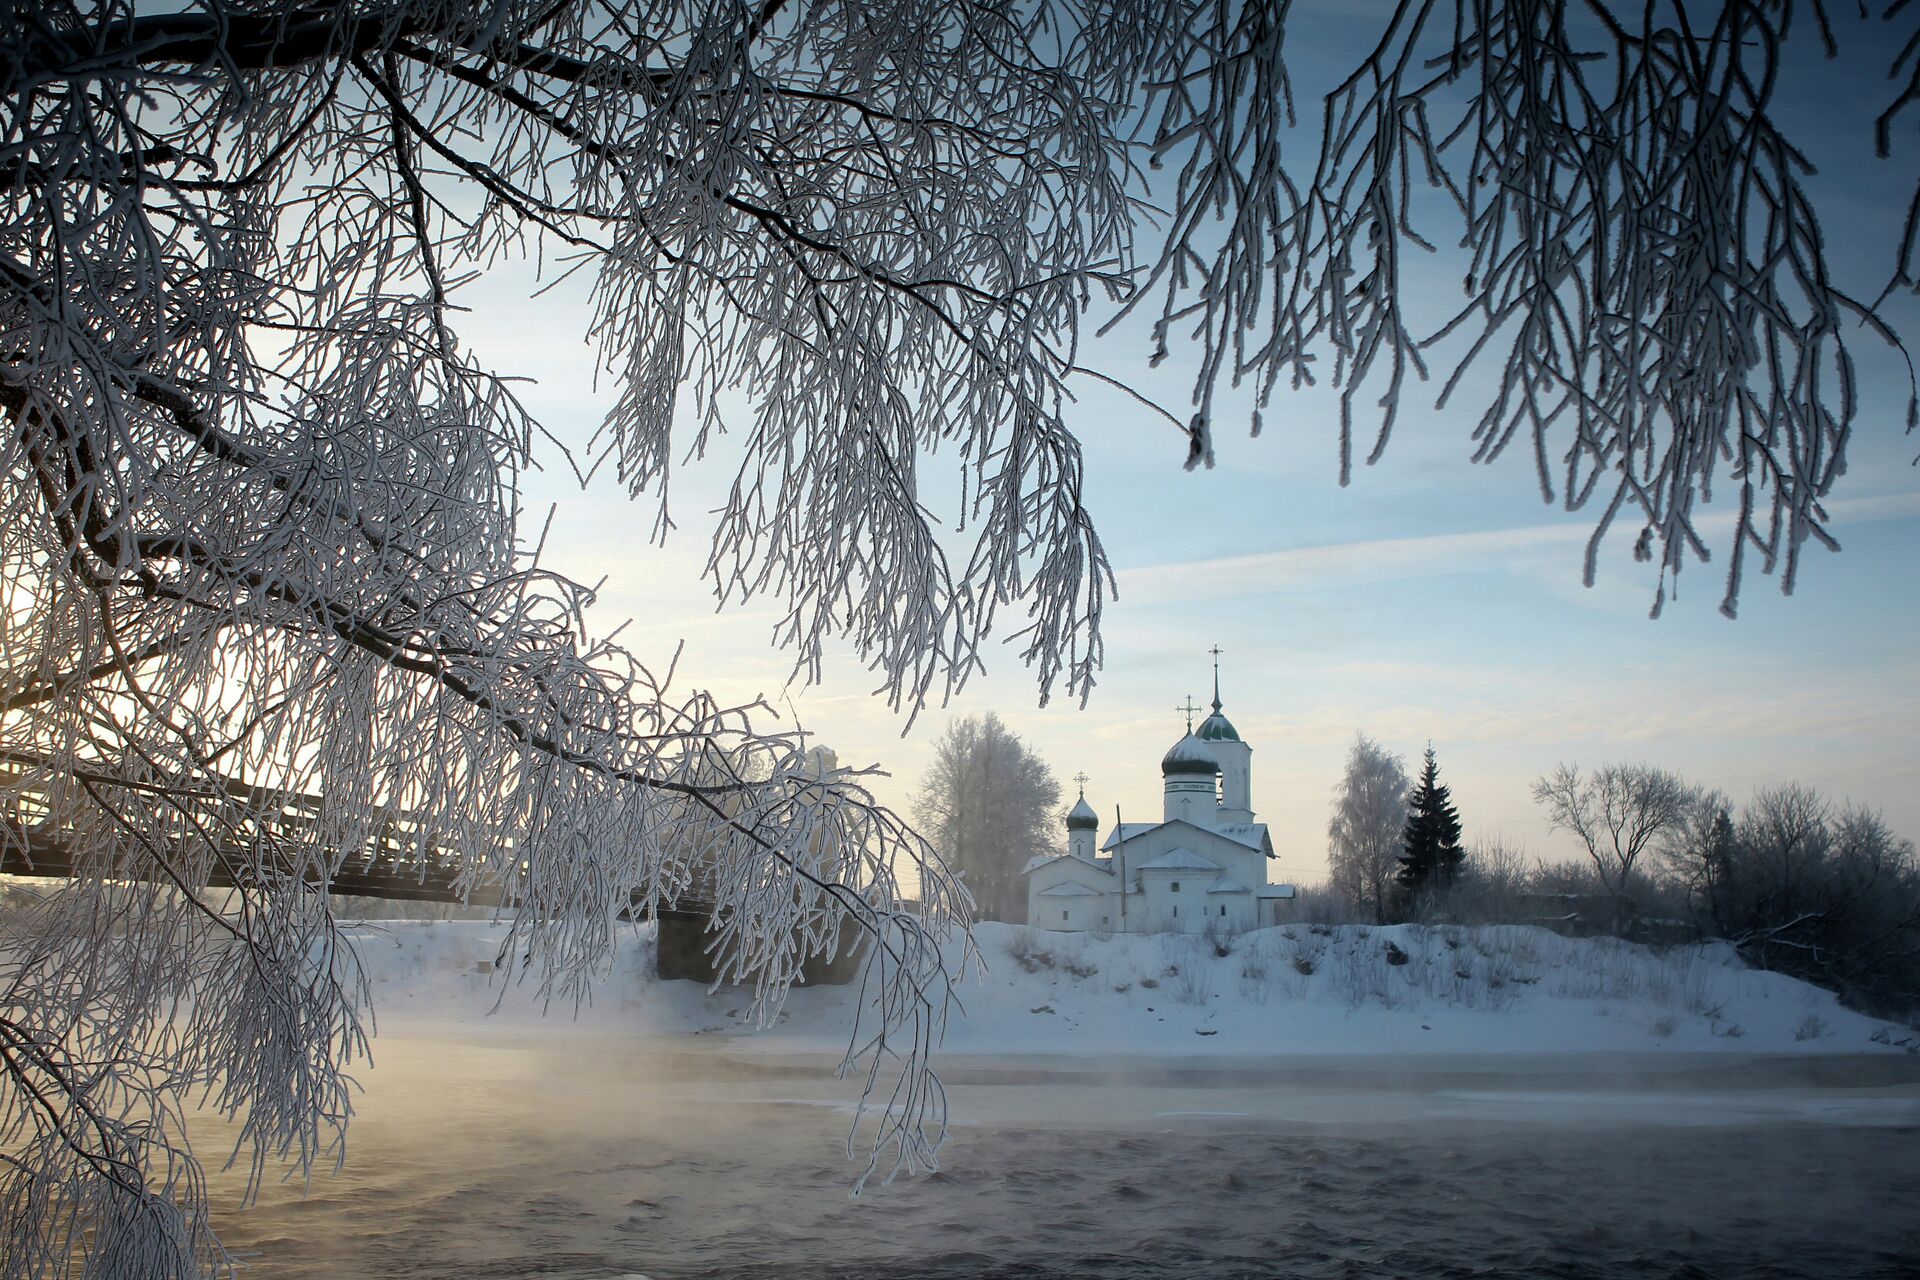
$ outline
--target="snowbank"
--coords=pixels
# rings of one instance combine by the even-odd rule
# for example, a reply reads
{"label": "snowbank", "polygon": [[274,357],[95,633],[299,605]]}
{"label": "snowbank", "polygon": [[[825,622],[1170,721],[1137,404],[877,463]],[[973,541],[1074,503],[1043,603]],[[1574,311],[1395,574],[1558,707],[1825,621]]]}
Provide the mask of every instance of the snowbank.
{"label": "snowbank", "polygon": [[[945,1054],[1069,1055],[1100,1058],[1394,1054],[1530,1055],[1609,1052],[1853,1053],[1901,1049],[1913,1033],[1844,1009],[1832,994],[1788,977],[1750,969],[1725,945],[1654,950],[1612,939],[1569,939],[1532,927],[1285,926],[1248,933],[1219,946],[1201,936],[1060,934],[984,923],[974,932],[985,966],[964,976],[944,1039]],[[374,986],[378,1020],[385,1030],[495,1024],[638,1036],[726,1035],[735,1052],[800,1053],[841,1051],[851,1028],[858,988],[796,989],[770,1027],[756,1027],[748,991],[657,980],[646,926],[628,932],[587,1008],[558,1003],[542,1012],[532,981],[504,986],[494,966],[506,931],[487,922],[400,922],[357,925],[360,955]]]}

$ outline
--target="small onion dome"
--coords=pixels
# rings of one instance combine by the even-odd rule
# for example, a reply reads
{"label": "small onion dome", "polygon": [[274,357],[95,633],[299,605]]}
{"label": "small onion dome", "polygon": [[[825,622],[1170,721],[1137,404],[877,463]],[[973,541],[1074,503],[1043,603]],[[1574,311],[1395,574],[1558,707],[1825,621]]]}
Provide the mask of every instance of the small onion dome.
{"label": "small onion dome", "polygon": [[1236,730],[1222,712],[1216,709],[1193,732],[1193,736],[1202,741],[1241,741]]}
{"label": "small onion dome", "polygon": [[1220,770],[1209,749],[1191,731],[1174,745],[1164,757],[1161,765],[1163,776],[1178,774],[1218,774]]}
{"label": "small onion dome", "polygon": [[1069,830],[1080,829],[1098,829],[1099,817],[1082,796],[1066,815],[1065,824]]}

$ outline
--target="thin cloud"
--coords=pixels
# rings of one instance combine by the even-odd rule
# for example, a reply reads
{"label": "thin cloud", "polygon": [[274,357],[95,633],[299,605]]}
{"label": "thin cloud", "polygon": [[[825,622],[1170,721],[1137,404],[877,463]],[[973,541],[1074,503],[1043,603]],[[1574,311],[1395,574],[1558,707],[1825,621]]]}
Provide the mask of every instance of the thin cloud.
{"label": "thin cloud", "polygon": [[[1589,525],[1574,522],[1507,529],[1357,541],[1124,569],[1117,574],[1121,597],[1131,605],[1226,597],[1239,594],[1402,577],[1464,567],[1480,569],[1511,563],[1529,553],[1583,544],[1592,534]],[[1841,527],[1920,516],[1920,490],[1835,500],[1825,505],[1831,523]],[[1704,534],[1730,532],[1736,515],[1729,509],[1700,518],[1695,525]]]}
{"label": "thin cloud", "polygon": [[1440,565],[1510,558],[1514,553],[1557,545],[1578,544],[1589,535],[1586,529],[1568,525],[1369,540],[1127,569],[1117,574],[1121,597],[1131,605],[1177,599],[1188,600],[1353,580],[1410,575]]}

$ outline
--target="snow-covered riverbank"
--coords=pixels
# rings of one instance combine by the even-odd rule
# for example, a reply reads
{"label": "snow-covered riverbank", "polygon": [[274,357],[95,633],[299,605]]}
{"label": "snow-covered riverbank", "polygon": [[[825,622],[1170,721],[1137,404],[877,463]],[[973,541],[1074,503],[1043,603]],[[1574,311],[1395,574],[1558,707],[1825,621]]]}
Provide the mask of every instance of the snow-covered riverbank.
{"label": "snow-covered riverbank", "polygon": [[[1299,924],[1257,931],[1218,946],[1202,937],[1054,934],[988,923],[974,934],[986,965],[961,981],[943,1045],[945,1054],[1073,1055],[1104,1058],[1713,1052],[1810,1054],[1898,1051],[1913,1033],[1841,1008],[1833,994],[1781,975],[1749,969],[1724,945],[1655,951],[1610,939],[1568,939],[1534,928],[1323,927]],[[734,1052],[803,1053],[838,1051],[850,1032],[858,988],[796,989],[772,1026],[756,1028],[747,992],[660,981],[653,975],[650,936],[630,931],[588,1008],[551,1007],[546,1019],[598,1032],[638,1035],[725,1035]],[[360,953],[374,988],[377,1014],[384,1028],[527,1024],[542,1017],[531,982],[502,990],[494,965],[507,931],[487,922],[406,922],[356,925]]]}

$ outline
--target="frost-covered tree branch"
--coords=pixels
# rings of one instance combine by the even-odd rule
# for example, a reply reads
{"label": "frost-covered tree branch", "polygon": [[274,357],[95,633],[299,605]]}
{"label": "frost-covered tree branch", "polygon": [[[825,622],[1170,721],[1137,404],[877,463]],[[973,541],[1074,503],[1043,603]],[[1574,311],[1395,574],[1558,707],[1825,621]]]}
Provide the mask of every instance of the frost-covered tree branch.
{"label": "frost-covered tree branch", "polygon": [[[629,906],[711,895],[731,973],[776,1000],[808,951],[835,945],[849,917],[875,937],[870,1070],[900,1067],[875,1167],[914,1167],[938,1140],[941,1099],[924,1057],[946,1005],[935,935],[966,915],[964,894],[853,771],[822,770],[766,709],[687,692],[591,625],[591,592],[542,566],[521,523],[520,478],[546,431],[460,340],[464,291],[502,257],[532,256],[590,284],[589,330],[615,401],[587,457],[610,465],[667,531],[673,467],[694,458],[733,468],[706,567],[721,600],[772,599],[798,675],[816,674],[831,643],[850,644],[907,719],[966,682],[998,629],[1050,694],[1091,689],[1111,575],[1086,507],[1069,390],[1089,366],[1080,327],[1096,306],[1129,307],[1199,354],[1188,461],[1212,460],[1212,425],[1236,379],[1258,394],[1328,376],[1343,390],[1343,435],[1392,429],[1402,392],[1441,360],[1443,400],[1492,379],[1475,441],[1485,460],[1526,438],[1549,496],[1642,524],[1638,546],[1670,573],[1708,549],[1695,510],[1717,479],[1741,491],[1726,608],[1750,551],[1791,584],[1801,544],[1818,538],[1858,408],[1850,336],[1883,322],[1838,287],[1774,87],[1791,8],[1730,0],[1703,25],[1694,7],[1480,0],[1398,3],[1309,120],[1312,164],[1288,164],[1290,3],[1172,0],[774,0],[744,5],[557,0],[201,0],[158,13],[124,0],[65,0],[0,9],[0,783],[14,852],[54,839],[77,858],[73,882],[8,914],[0,972],[0,1205],[10,1236],[1,1276],[60,1275],[76,1250],[101,1274],[190,1274],[222,1265],[179,1116],[191,1092],[246,1120],[245,1159],[337,1160],[368,995],[323,887],[348,859],[393,846],[513,893],[519,957],[554,996],[579,995]],[[1436,217],[1464,234],[1462,302],[1428,332],[1406,286]],[[1895,80],[1880,128],[1888,150],[1914,96]],[[1912,283],[1910,226],[1893,284]],[[921,905],[900,910],[909,866]]]}
{"label": "frost-covered tree branch", "polygon": [[[605,960],[619,912],[697,893],[713,904],[729,971],[773,1000],[850,919],[873,933],[875,1021],[857,1044],[872,1071],[899,1069],[880,1135],[892,1169],[929,1158],[942,1111],[925,1059],[946,1003],[936,935],[965,916],[964,895],[852,771],[821,772],[760,706],[724,707],[591,636],[588,592],[542,569],[519,541],[517,483],[539,431],[502,382],[466,356],[455,329],[461,285],[504,252],[559,243],[596,274],[594,333],[624,391],[604,445],[635,488],[663,495],[675,420],[703,452],[725,387],[761,388],[713,562],[718,586],[788,599],[787,640],[804,666],[847,631],[903,706],[964,681],[1001,605],[1034,608],[1025,646],[1044,683],[1085,691],[1107,571],[1079,499],[1080,456],[1059,415],[1072,312],[1125,220],[1091,230],[1057,194],[1073,150],[1035,145],[1083,107],[1028,50],[1024,24],[988,25],[954,51],[918,45],[906,66],[864,12],[628,13],[586,5],[206,6],[156,17],[106,5],[8,11],[0,408],[5,408],[3,732],[11,843],[59,840],[76,856],[75,881],[12,915],[3,961],[8,1274],[56,1273],[77,1253],[105,1274],[188,1274],[221,1264],[178,1111],[198,1089],[239,1117],[256,1181],[269,1159],[337,1156],[368,994],[316,883],[403,825],[415,852],[509,887],[520,935],[505,953],[565,999]],[[979,548],[949,565],[918,492],[916,453],[938,442],[968,464]],[[983,211],[941,235],[910,233],[952,201]],[[277,817],[294,794],[322,798],[297,840]],[[842,60],[872,78],[849,96],[825,68]],[[897,874],[917,866],[919,910],[902,912]],[[973,171],[979,146],[999,151],[1006,171]]]}
{"label": "frost-covered tree branch", "polygon": [[1612,894],[1629,894],[1636,867],[1643,855],[1681,828],[1701,801],[1698,792],[1674,774],[1647,764],[1619,764],[1603,766],[1583,777],[1577,765],[1560,764],[1554,772],[1535,779],[1533,799],[1545,808],[1551,828],[1569,832],[1583,843],[1602,885]]}
{"label": "frost-covered tree branch", "polygon": [[[1189,337],[1201,348],[1188,464],[1212,463],[1216,399],[1225,381],[1253,383],[1255,434],[1277,388],[1329,379],[1340,391],[1341,481],[1350,474],[1356,432],[1372,431],[1367,461],[1379,459],[1418,379],[1438,360],[1440,407],[1473,397],[1475,461],[1493,462],[1518,440],[1532,453],[1544,499],[1598,512],[1585,570],[1591,584],[1602,538],[1626,521],[1637,558],[1660,564],[1656,615],[1685,563],[1714,553],[1699,518],[1716,485],[1734,487],[1738,519],[1725,553],[1724,613],[1734,614],[1749,556],[1791,591],[1807,541],[1833,546],[1824,504],[1842,473],[1861,404],[1854,341],[1899,343],[1881,308],[1913,290],[1917,191],[1889,285],[1850,294],[1830,269],[1827,238],[1808,184],[1818,129],[1792,129],[1781,88],[1791,50],[1833,51],[1839,39],[1897,49],[1887,110],[1872,128],[1883,156],[1915,100],[1920,14],[1904,3],[1842,25],[1816,0],[1728,0],[1718,5],[1559,0],[1403,0],[1363,23],[1371,47],[1321,101],[1311,163],[1281,163],[1293,106],[1286,57],[1292,2],[1180,6],[1189,36],[1152,68],[1158,112],[1149,151],[1178,166],[1168,242],[1134,308],[1151,308],[1161,343]],[[1454,314],[1422,327],[1414,282],[1450,274],[1464,283]],[[1880,394],[1905,401],[1908,431],[1917,418],[1910,362],[1905,383]],[[1457,242],[1450,262],[1432,250]]]}

